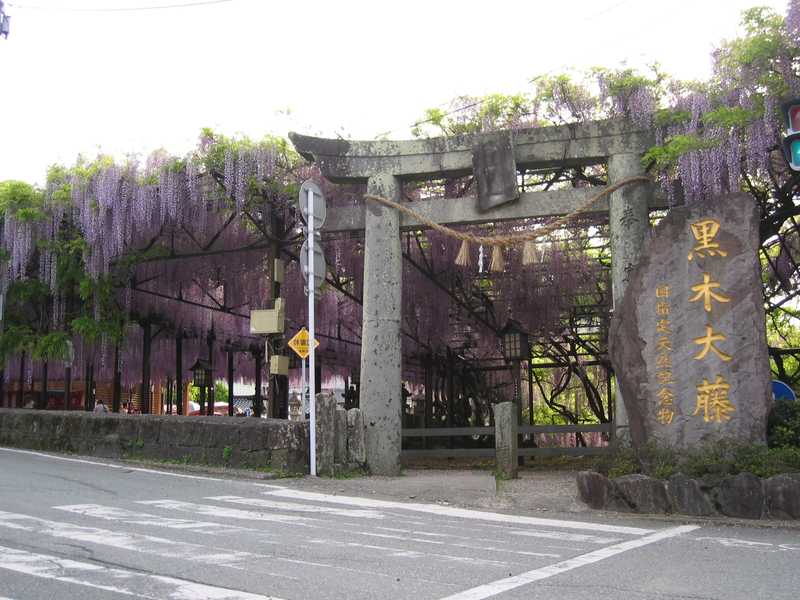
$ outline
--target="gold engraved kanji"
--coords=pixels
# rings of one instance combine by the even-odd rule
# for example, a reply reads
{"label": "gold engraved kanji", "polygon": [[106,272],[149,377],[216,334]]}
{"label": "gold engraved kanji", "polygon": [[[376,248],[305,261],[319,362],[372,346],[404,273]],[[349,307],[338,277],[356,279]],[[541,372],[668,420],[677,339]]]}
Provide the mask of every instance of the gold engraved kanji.
{"label": "gold engraved kanji", "polygon": [[705,422],[716,422],[720,423],[731,420],[731,413],[735,412],[736,408],[731,402],[728,396],[730,385],[725,381],[723,377],[718,375],[714,383],[710,383],[708,380],[704,379],[702,384],[697,386],[697,402],[693,417],[702,413]]}
{"label": "gold engraved kanji", "polygon": [[669,385],[674,383],[672,372],[671,370],[660,370],[656,372],[656,379],[659,384],[665,385]]}
{"label": "gold engraved kanji", "polygon": [[722,303],[726,303],[730,302],[730,298],[721,294],[714,292],[713,289],[721,287],[719,283],[712,280],[710,275],[705,273],[703,277],[703,282],[691,287],[691,290],[697,293],[688,301],[693,302],[703,299],[704,310],[711,313],[712,304],[712,300]]}
{"label": "gold engraved kanji", "polygon": [[660,400],[662,405],[672,404],[674,400],[674,393],[670,387],[662,387],[657,394],[657,395]]}
{"label": "gold engraved kanji", "polygon": [[706,219],[691,224],[691,229],[694,236],[698,243],[688,254],[688,259],[690,262],[695,254],[702,258],[706,256],[727,256],[727,252],[721,249],[720,246],[714,239],[720,228],[720,223],[713,219]]}
{"label": "gold engraved kanji", "polygon": [[670,407],[666,406],[661,406],[658,410],[656,414],[656,418],[662,425],[666,425],[670,424],[673,420],[674,416],[674,411]]}
{"label": "gold engraved kanji", "polygon": [[703,346],[703,348],[698,354],[694,356],[694,360],[703,360],[711,350],[722,360],[726,362],[731,360],[733,357],[725,353],[716,346],[714,342],[727,340],[726,335],[714,333],[712,327],[706,324],[706,335],[694,339],[694,343]]}

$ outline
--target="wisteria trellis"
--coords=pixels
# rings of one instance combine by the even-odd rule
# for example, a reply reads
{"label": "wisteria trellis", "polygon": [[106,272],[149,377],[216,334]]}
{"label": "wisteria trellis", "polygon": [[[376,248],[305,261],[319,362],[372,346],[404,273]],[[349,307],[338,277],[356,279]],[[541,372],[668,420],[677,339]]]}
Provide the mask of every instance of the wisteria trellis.
{"label": "wisteria trellis", "polygon": [[[300,180],[318,176],[312,167],[299,163],[279,140],[234,144],[205,133],[195,153],[181,159],[156,151],[142,164],[132,160],[120,165],[104,159],[53,172],[44,191],[43,220],[7,210],[3,218],[2,247],[9,255],[0,277],[0,292],[22,278],[39,278],[52,292],[49,329],[69,329],[65,295],[59,288],[57,258],[50,243],[59,239],[67,222],[73,224],[86,243],[85,269],[93,279],[117,275],[114,297],[121,309],[134,319],[153,318],[169,326],[153,341],[152,376],[156,382],[174,374],[174,329],[192,333],[182,351],[186,368],[207,349],[205,339],[213,326],[217,339],[251,344],[246,315],[269,299],[268,261],[272,258],[268,212],[277,209],[291,222],[293,194]],[[606,116],[624,116],[643,127],[654,127],[661,149],[688,138],[696,145],[675,155],[674,160],[656,165],[663,190],[676,202],[690,202],[740,188],[743,175],[772,179],[781,187],[792,175],[773,159],[781,127],[779,101],[800,92],[797,57],[800,44],[800,0],[791,0],[785,20],[778,28],[767,13],[750,15],[751,34],[776,36],[772,53],[749,61],[736,60],[736,47],[724,44],[713,54],[714,72],[708,84],[691,86],[631,77],[628,72],[598,72],[598,94],[593,97],[557,81],[545,105],[534,100],[526,116],[499,123],[467,109],[456,114],[461,121],[480,120],[478,128],[542,126],[552,117],[582,120]],[[506,274],[495,276],[452,267],[458,244],[432,233],[422,234],[422,245],[409,244],[404,275],[404,347],[407,357],[451,344],[455,329],[465,318],[465,307],[442,289],[489,289],[496,323],[511,313],[531,330],[550,334],[559,328],[559,315],[569,306],[557,289],[592,289],[600,276],[597,264],[575,249],[577,237],[569,232],[539,250],[548,260],[526,270],[519,260],[509,260]],[[351,237],[324,240],[334,282],[320,302],[318,327],[329,364],[344,371],[359,365],[361,241]],[[92,356],[100,379],[110,379],[114,348],[106,338],[90,344],[75,336],[77,365]],[[131,323],[121,346],[124,384],[140,381],[141,329]],[[284,289],[290,328],[304,321],[303,286],[296,265],[290,264]],[[473,329],[473,349],[484,356],[497,352],[492,329],[479,323]],[[361,191],[320,181],[333,206],[357,202]],[[252,378],[252,360],[239,354],[238,375]],[[289,255],[298,253],[289,230],[281,241]],[[795,265],[778,260],[789,280]],[[214,364],[225,365],[221,343]],[[51,376],[59,378],[58,365],[51,365]],[[414,258],[430,272],[424,273],[414,265]],[[16,360],[6,370],[16,374]],[[498,228],[535,225],[519,223]],[[541,285],[544,275],[552,285]]]}

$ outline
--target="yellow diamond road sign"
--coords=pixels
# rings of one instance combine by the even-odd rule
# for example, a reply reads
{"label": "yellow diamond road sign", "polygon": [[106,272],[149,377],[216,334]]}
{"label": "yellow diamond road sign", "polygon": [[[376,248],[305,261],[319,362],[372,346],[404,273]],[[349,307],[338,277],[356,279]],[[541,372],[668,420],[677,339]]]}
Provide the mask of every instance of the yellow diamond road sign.
{"label": "yellow diamond road sign", "polygon": [[[308,358],[309,353],[309,332],[304,326],[288,343],[289,347],[302,359]],[[319,347],[319,341],[315,339],[315,348]]]}

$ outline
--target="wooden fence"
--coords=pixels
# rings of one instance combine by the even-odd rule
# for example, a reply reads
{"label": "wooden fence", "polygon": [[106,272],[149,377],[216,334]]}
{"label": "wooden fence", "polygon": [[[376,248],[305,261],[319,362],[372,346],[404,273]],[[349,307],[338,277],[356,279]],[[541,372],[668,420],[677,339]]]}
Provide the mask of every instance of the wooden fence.
{"label": "wooden fence", "polygon": [[[419,428],[402,430],[402,438],[448,438],[470,436],[495,436],[495,428],[489,426],[479,427]],[[519,426],[518,431],[519,435],[579,433],[607,433],[609,437],[613,435],[613,426],[609,423],[603,424],[555,425],[535,425]],[[445,448],[405,449],[401,452],[404,458],[423,457],[495,457],[494,445],[490,447],[466,448],[449,447]],[[579,446],[575,447],[518,447],[518,456],[579,456],[602,455],[608,451],[608,446]]]}

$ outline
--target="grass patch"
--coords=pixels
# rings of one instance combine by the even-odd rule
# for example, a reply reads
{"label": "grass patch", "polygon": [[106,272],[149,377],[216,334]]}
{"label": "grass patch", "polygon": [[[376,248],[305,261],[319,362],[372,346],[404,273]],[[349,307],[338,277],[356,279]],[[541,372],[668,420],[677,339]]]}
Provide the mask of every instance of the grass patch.
{"label": "grass patch", "polygon": [[294,478],[303,477],[303,474],[291,472],[278,467],[277,469],[267,465],[268,466],[262,466],[249,468],[245,468],[245,470],[252,470],[258,472],[272,475],[275,479]]}
{"label": "grass patch", "polygon": [[353,469],[345,469],[335,470],[333,478],[341,480],[358,478],[363,477],[369,475],[364,469],[360,468],[355,468]]}

